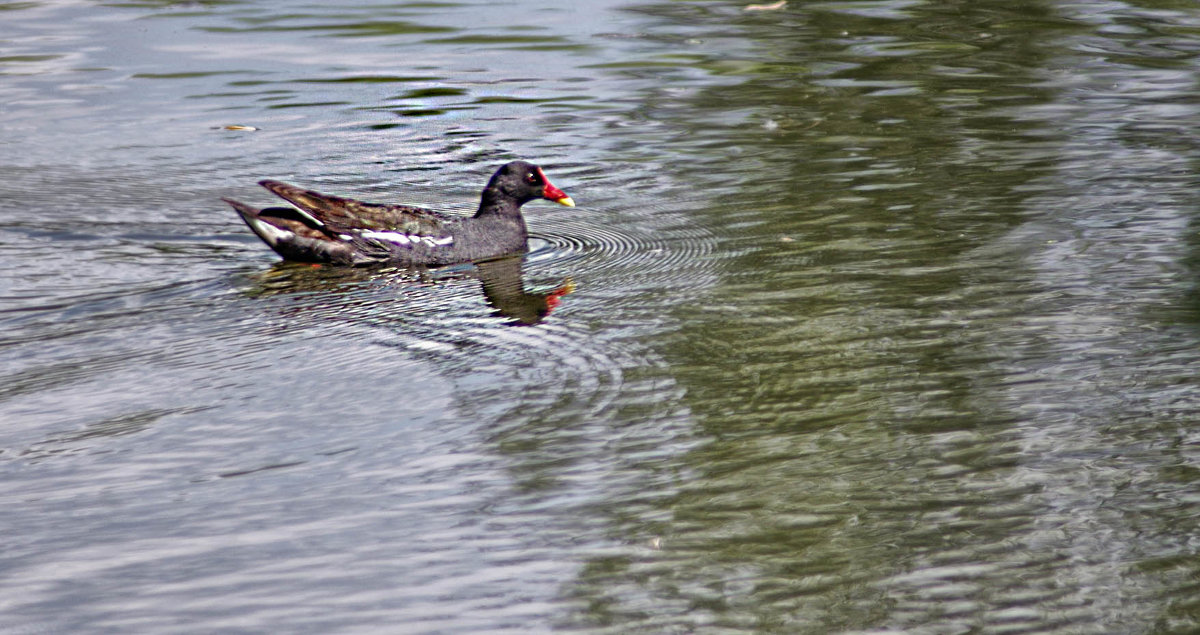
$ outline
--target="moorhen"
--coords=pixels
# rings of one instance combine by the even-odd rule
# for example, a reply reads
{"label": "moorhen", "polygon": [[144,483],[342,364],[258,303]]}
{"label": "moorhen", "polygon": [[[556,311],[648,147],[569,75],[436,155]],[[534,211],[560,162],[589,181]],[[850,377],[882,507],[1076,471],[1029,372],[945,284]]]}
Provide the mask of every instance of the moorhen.
{"label": "moorhen", "polygon": [[254,233],[286,260],[306,262],[357,265],[386,262],[410,265],[442,265],[491,259],[526,251],[528,233],[519,207],[533,199],[542,198],[573,208],[573,200],[549,181],[539,166],[515,160],[499,168],[482,191],[479,209],[472,217],[456,219],[431,210],[413,206],[372,203],[328,195],[271,180],[260,181],[260,185],[297,206],[257,209],[227,198],[221,199],[234,207]]}

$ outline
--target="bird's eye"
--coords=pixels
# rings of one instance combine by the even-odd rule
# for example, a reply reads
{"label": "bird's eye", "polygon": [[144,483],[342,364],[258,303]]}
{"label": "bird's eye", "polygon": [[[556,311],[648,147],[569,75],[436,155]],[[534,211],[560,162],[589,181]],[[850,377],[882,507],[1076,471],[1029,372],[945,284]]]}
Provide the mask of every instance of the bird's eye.
{"label": "bird's eye", "polygon": [[526,174],[525,180],[530,184],[537,184],[538,180],[537,175],[532,172]]}

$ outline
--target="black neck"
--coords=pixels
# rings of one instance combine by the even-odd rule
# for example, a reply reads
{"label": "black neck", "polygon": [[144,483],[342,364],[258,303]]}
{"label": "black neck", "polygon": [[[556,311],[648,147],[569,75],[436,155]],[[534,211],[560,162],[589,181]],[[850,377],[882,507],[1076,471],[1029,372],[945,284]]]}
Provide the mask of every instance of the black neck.
{"label": "black neck", "polygon": [[475,216],[477,217],[490,215],[511,216],[519,216],[522,202],[510,195],[501,191],[497,188],[487,187],[482,191],[480,206]]}

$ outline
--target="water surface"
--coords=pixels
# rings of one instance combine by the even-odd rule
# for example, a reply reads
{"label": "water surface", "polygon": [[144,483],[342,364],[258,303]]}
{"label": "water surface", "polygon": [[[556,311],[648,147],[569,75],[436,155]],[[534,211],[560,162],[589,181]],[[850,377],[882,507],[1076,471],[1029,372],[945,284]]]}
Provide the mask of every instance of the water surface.
{"label": "water surface", "polygon": [[[796,2],[764,12],[724,2],[591,2],[505,4],[451,2],[344,5],[220,2],[25,2],[0,5],[0,325],[0,507],[0,629],[21,632],[640,632],[1183,633],[1198,630],[1200,403],[1195,171],[1200,10],[1170,2]],[[580,207],[527,206],[532,253],[488,268],[339,270],[281,264],[218,199],[269,200],[253,182],[270,176],[342,194],[468,213],[491,170],[514,157],[538,161]],[[546,303],[569,280],[575,292]]]}

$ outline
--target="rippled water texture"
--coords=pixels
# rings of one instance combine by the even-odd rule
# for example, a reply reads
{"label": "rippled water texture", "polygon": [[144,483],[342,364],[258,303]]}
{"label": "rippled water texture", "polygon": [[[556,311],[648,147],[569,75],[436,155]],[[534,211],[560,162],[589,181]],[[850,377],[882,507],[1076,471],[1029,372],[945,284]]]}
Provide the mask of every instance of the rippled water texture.
{"label": "rippled water texture", "polygon": [[[750,12],[737,2],[532,2],[526,3],[20,2],[0,6],[0,632],[366,632],[1191,633],[1200,630],[1200,322],[1197,158],[1200,8],[1173,2],[798,2]],[[341,194],[467,213],[494,167],[514,157],[536,161],[580,206],[527,205],[532,251],[523,258],[434,272],[281,265],[218,198],[270,201],[254,181],[274,177]]]}

